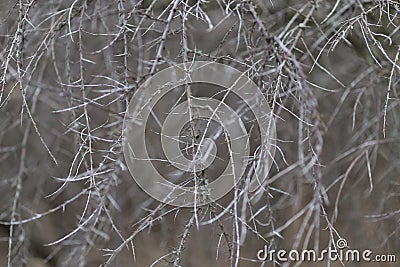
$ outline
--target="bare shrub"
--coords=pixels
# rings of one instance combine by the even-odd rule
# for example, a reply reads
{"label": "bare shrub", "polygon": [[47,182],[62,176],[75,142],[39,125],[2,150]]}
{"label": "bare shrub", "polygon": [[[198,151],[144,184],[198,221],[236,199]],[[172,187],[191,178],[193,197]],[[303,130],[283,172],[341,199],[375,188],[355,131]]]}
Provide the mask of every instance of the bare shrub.
{"label": "bare shrub", "polygon": [[[1,266],[278,266],[278,262],[268,263],[259,261],[255,254],[266,245],[271,249],[333,248],[339,238],[346,239],[351,248],[369,248],[376,253],[399,254],[400,187],[399,50],[399,2],[392,0],[300,1],[278,0],[227,1],[181,0],[166,1],[106,0],[52,0],[46,1],[21,0],[1,2],[0,142]],[[194,208],[179,208],[160,203],[146,195],[131,179],[122,152],[122,126],[127,104],[137,88],[158,71],[175,64],[195,60],[217,61],[244,71],[262,90],[273,111],[277,129],[277,151],[271,173],[256,193],[249,193],[244,179],[224,198],[208,205]],[[193,173],[196,181],[204,176]],[[290,261],[283,266],[297,265]],[[155,154],[161,148],[154,146]],[[317,264],[329,265],[328,261]]]}

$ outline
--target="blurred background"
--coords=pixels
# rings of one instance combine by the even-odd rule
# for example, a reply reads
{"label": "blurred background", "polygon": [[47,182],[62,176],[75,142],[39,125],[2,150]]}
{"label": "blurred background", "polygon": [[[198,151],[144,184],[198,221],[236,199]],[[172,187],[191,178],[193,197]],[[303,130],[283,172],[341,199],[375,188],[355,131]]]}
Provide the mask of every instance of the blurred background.
{"label": "blurred background", "polygon": [[[341,262],[262,262],[257,259],[257,251],[267,245],[269,249],[323,249],[334,246],[339,239],[345,239],[351,249],[370,249],[375,254],[396,254],[398,263],[343,262],[345,266],[397,266],[400,259],[400,197],[399,18],[400,6],[396,0],[305,1],[275,0],[230,1],[178,0],[171,1],[103,0],[53,0],[45,1],[23,0],[2,0],[0,8],[0,266],[282,266],[341,266]],[[198,209],[178,208],[159,203],[141,190],[131,177],[122,154],[122,127],[127,104],[139,86],[158,71],[175,64],[194,60],[207,60],[226,64],[246,72],[265,95],[276,119],[277,147],[274,164],[264,185],[257,193],[247,192],[243,181],[223,199]],[[147,147],[158,157],[157,133],[149,136]],[[178,99],[173,95],[164,99],[166,107]],[[161,102],[158,109],[162,115],[164,106]],[[217,90],[198,87],[197,91]]]}

